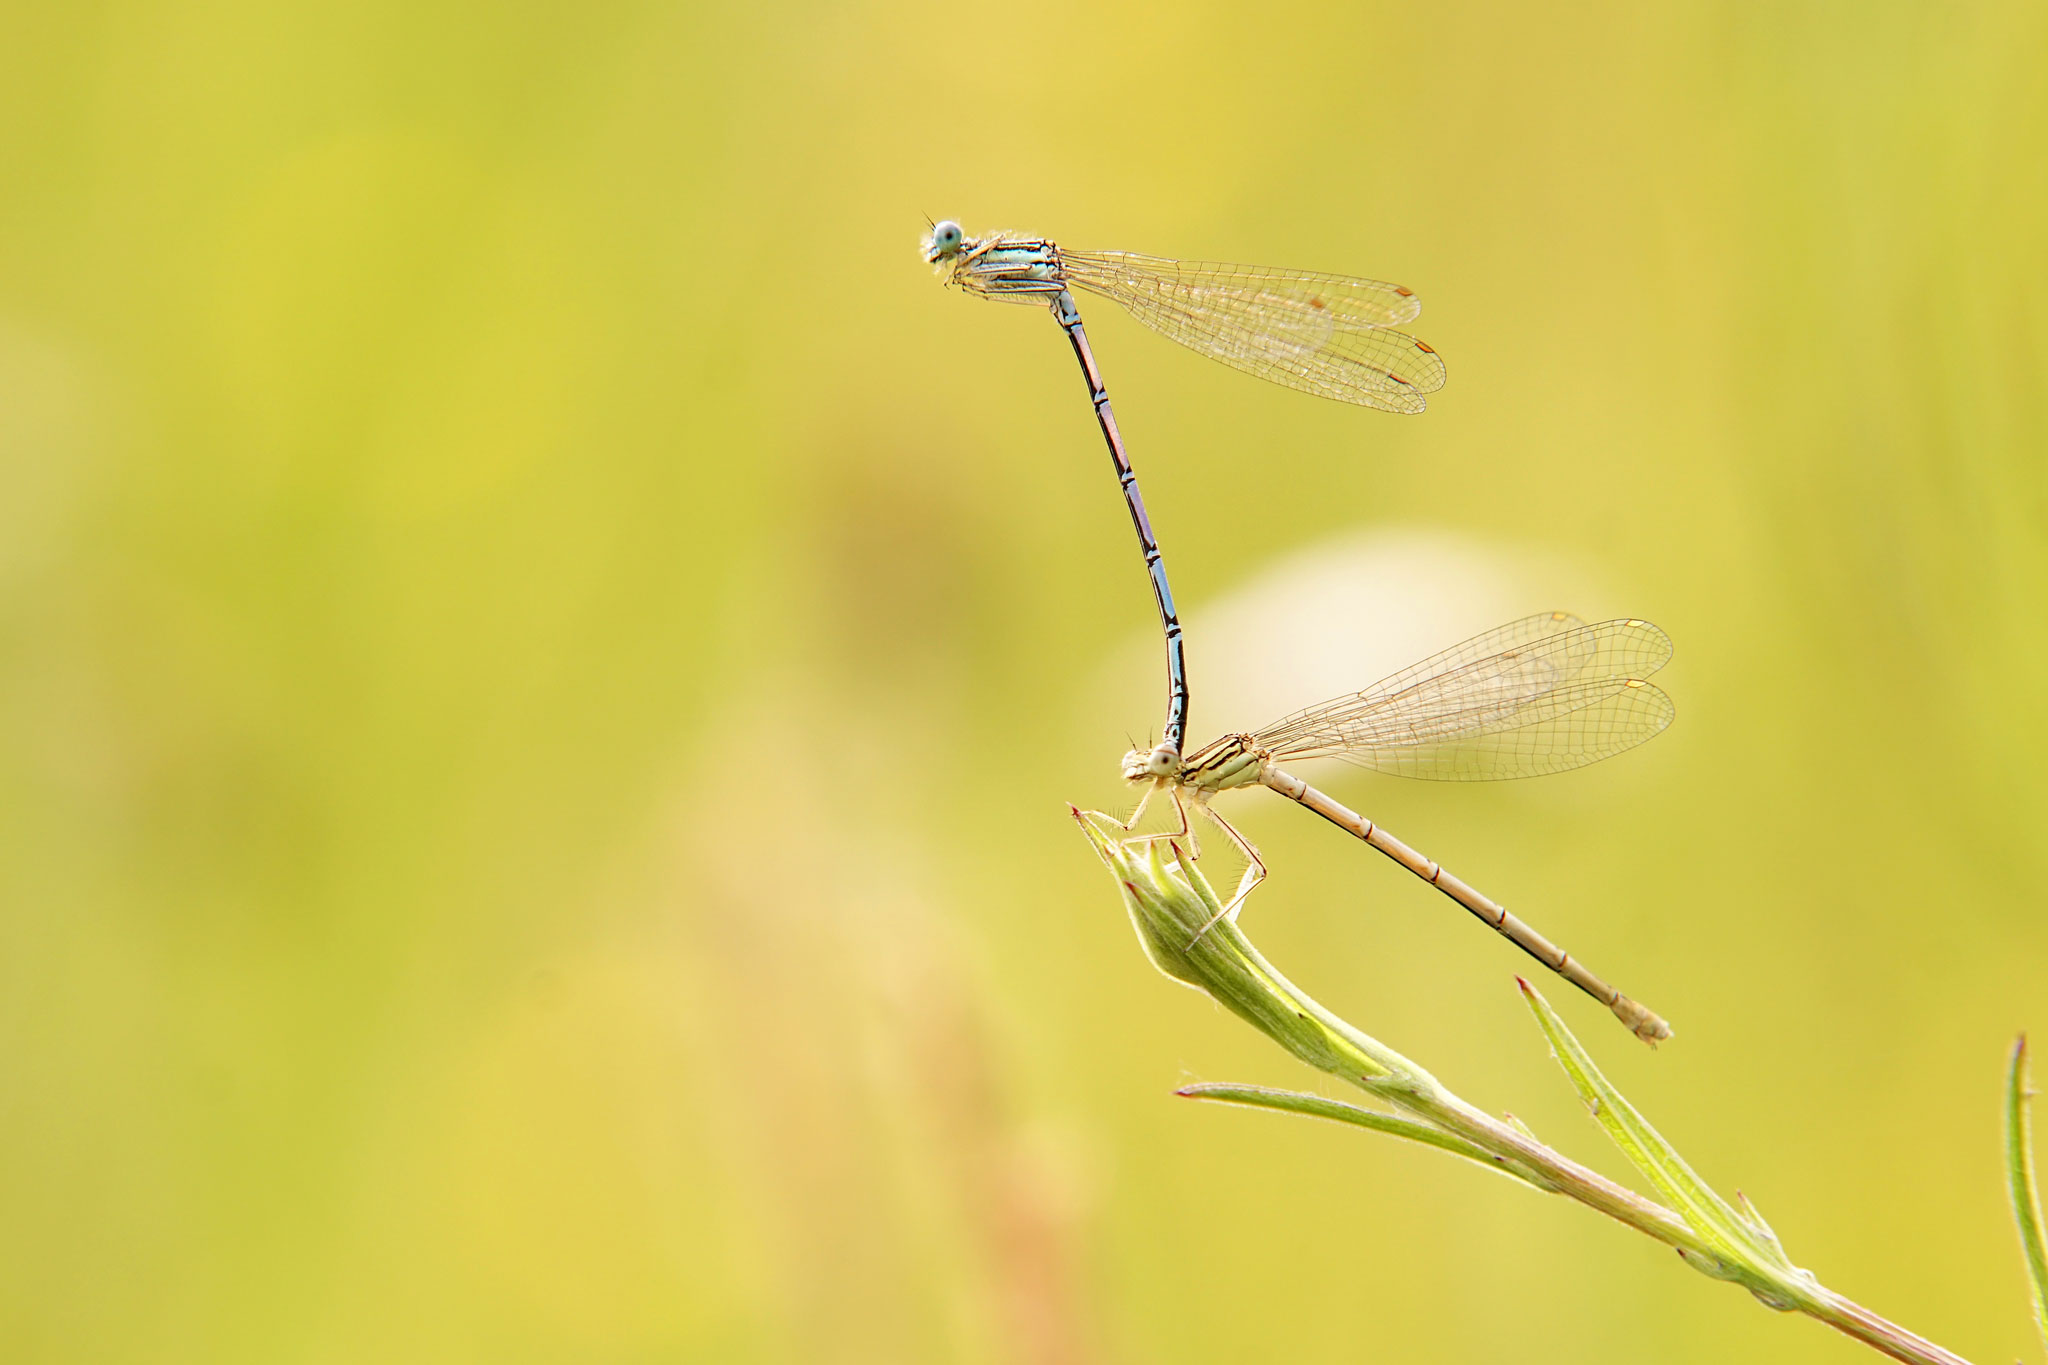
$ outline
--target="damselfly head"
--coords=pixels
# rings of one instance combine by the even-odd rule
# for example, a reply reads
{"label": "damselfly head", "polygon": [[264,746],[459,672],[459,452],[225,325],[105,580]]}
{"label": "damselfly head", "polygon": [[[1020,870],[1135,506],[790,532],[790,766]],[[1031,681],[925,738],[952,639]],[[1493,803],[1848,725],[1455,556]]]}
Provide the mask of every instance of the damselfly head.
{"label": "damselfly head", "polygon": [[1181,754],[1170,745],[1163,744],[1149,750],[1131,750],[1123,757],[1122,768],[1124,778],[1132,782],[1162,778],[1174,778],[1181,771]]}
{"label": "damselfly head", "polygon": [[960,250],[966,240],[961,225],[952,220],[943,220],[934,225],[922,244],[928,264],[939,265]]}

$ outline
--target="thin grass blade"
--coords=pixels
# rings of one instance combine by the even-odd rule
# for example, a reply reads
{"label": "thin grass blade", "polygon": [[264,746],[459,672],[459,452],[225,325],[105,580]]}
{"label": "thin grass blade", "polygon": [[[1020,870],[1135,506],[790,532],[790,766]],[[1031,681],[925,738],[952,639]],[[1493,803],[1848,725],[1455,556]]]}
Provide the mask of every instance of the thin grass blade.
{"label": "thin grass blade", "polygon": [[2041,1207],[2032,1151],[2030,1102],[2034,1093],[2030,1085],[2027,1062],[2028,1050],[2024,1033],[2016,1041],[2010,1058],[2006,1102],[2006,1151],[2009,1194],[2027,1268],[2036,1326],[2048,1349],[2048,1250],[2044,1250]]}

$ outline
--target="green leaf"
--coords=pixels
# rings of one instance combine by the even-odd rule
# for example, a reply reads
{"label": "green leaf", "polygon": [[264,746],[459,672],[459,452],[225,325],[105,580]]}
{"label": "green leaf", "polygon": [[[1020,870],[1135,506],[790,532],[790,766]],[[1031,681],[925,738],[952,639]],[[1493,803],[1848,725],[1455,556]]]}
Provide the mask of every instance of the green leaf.
{"label": "green leaf", "polygon": [[1175,1093],[1184,1097],[1290,1112],[1353,1125],[1410,1140],[1467,1158],[1485,1168],[1507,1176],[1540,1191],[1553,1192],[1556,1186],[1531,1170],[1422,1120],[1368,1109],[1313,1094],[1249,1085],[1225,1083],[1200,1083],[1181,1088]]}
{"label": "green leaf", "polygon": [[2044,1251],[2041,1209],[2033,1161],[2029,1102],[2032,1096],[2027,1069],[2027,1040],[2021,1033],[2012,1050],[2008,1078],[2006,1113],[2006,1151],[2009,1192],[2027,1266],[2037,1329],[2048,1347],[2048,1251]]}
{"label": "green leaf", "polygon": [[1587,1052],[1543,998],[1526,980],[1517,980],[1558,1061],[1607,1136],[1708,1246],[1720,1264],[1710,1265],[1694,1255],[1685,1259],[1711,1276],[1739,1281],[1770,1306],[1783,1309],[1800,1306],[1809,1295],[1813,1277],[1791,1264],[1761,1216],[1750,1219],[1717,1195],[1602,1074]]}

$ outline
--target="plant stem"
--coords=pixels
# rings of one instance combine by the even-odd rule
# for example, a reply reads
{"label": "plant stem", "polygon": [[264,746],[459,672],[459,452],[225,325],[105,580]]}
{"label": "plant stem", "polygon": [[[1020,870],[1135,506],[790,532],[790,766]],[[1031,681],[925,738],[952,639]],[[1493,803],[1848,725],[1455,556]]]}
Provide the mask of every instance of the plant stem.
{"label": "plant stem", "polygon": [[1965,1359],[1891,1322],[1832,1291],[1816,1286],[1816,1303],[1798,1305],[1801,1311],[1888,1356],[1915,1365],[1970,1365]]}
{"label": "plant stem", "polygon": [[1168,840],[1129,837],[1110,817],[1074,810],[1075,818],[1123,889],[1125,906],[1147,955],[1163,973],[1212,997],[1307,1064],[1344,1080],[1412,1117],[1378,1115],[1320,1097],[1246,1086],[1192,1086],[1180,1093],[1330,1118],[1417,1140],[1493,1166],[1538,1188],[1565,1195],[1678,1251],[1687,1264],[1709,1275],[1741,1284],[1768,1307],[1805,1313],[1897,1360],[1917,1365],[1969,1365],[1966,1361],[1828,1290],[1788,1260],[1762,1216],[1738,1197],[1736,1207],[1716,1196],[1598,1071],[1575,1037],[1527,982],[1522,986],[1560,1061],[1599,1121],[1626,1154],[1686,1212],[1645,1197],[1564,1156],[1519,1126],[1493,1117],[1457,1097],[1419,1065],[1340,1018],[1296,987],[1256,950],[1231,918],[1216,919],[1222,907],[1200,873]]}

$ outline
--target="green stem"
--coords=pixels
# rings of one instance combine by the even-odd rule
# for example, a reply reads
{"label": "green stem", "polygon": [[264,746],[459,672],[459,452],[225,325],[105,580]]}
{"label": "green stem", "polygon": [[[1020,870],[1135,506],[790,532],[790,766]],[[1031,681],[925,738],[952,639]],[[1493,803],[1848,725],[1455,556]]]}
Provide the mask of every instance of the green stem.
{"label": "green stem", "polygon": [[[1075,818],[1123,889],[1125,906],[1149,959],[1167,976],[1206,993],[1301,1060],[1404,1112],[1390,1116],[1316,1097],[1247,1086],[1194,1086],[1179,1092],[1196,1097],[1310,1114],[1421,1141],[1501,1170],[1541,1189],[1561,1194],[1677,1250],[1687,1263],[1714,1277],[1740,1282],[1770,1307],[1801,1312],[1909,1365],[1967,1365],[1966,1361],[1829,1291],[1785,1260],[1770,1230],[1746,1203],[1740,1212],[1712,1194],[1632,1108],[1609,1118],[1632,1160],[1683,1197],[1690,1219],[1571,1160],[1517,1125],[1494,1118],[1453,1094],[1419,1065],[1340,1018],[1297,988],[1253,947],[1231,919],[1215,920],[1221,905],[1201,875],[1167,839],[1132,838],[1110,817],[1074,810]],[[1610,1103],[1620,1100],[1553,1013],[1525,983],[1525,992],[1582,1093]]]}

